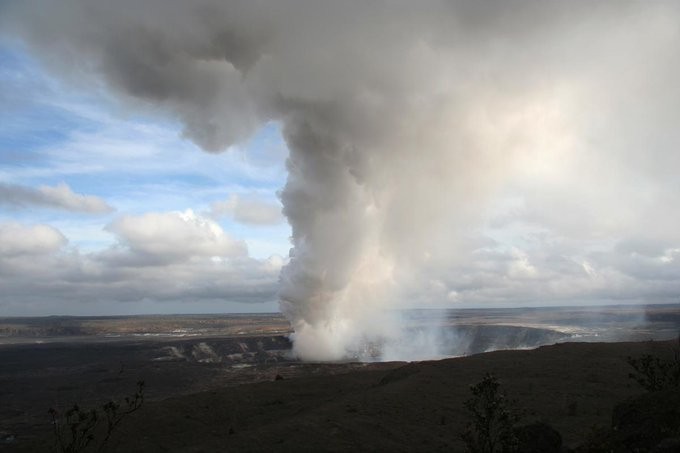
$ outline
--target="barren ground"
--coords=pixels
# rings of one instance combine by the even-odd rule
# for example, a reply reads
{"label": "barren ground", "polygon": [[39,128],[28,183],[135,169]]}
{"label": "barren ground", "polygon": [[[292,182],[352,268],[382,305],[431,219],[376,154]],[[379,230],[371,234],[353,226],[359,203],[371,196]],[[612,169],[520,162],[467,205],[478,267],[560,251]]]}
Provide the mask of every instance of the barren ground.
{"label": "barren ground", "polygon": [[[45,345],[44,350],[28,347],[25,354],[0,349],[0,359],[6,371],[0,372],[0,431],[12,432],[16,439],[0,446],[5,451],[49,451],[52,440],[46,409],[54,405],[64,408],[75,400],[86,406],[133,392],[136,379],[146,380],[148,399],[142,408],[123,422],[113,441],[114,451],[129,452],[299,451],[463,451],[459,436],[468,419],[462,404],[469,396],[469,385],[478,382],[487,371],[499,376],[507,393],[525,409],[524,421],[543,420],[558,429],[567,445],[576,446],[594,425],[609,425],[613,404],[642,391],[627,375],[631,370],[625,358],[646,353],[669,354],[674,342],[652,341],[635,343],[564,343],[531,350],[490,352],[462,358],[417,363],[333,364],[268,363],[226,369],[222,364],[193,361],[148,361],[142,344],[120,344],[108,351],[109,345]],[[52,359],[52,366],[31,368],[30,363],[41,364]],[[78,357],[78,363],[68,363],[70,357]],[[286,379],[273,380],[277,373]],[[130,360],[140,353],[140,360]]]}

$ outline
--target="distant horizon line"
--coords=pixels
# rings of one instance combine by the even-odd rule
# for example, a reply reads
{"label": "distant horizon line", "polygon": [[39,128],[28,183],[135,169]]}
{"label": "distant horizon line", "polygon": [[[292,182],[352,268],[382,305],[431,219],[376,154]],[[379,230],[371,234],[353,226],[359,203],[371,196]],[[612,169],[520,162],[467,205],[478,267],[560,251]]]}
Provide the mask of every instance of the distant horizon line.
{"label": "distant horizon line", "polygon": [[[475,310],[479,311],[490,310],[516,310],[539,309],[579,309],[612,308],[622,307],[629,308],[658,307],[663,307],[676,306],[680,308],[680,301],[675,302],[637,303],[600,304],[594,305],[559,305],[537,306],[517,306],[509,307],[497,306],[475,307],[445,307],[437,308],[433,307],[417,308],[396,308],[384,310],[397,312],[416,311],[462,311]],[[184,316],[283,316],[283,312],[214,312],[192,313],[149,313],[127,314],[85,314],[81,315],[61,314],[37,315],[0,315],[0,319],[35,318],[106,318],[139,317]]]}

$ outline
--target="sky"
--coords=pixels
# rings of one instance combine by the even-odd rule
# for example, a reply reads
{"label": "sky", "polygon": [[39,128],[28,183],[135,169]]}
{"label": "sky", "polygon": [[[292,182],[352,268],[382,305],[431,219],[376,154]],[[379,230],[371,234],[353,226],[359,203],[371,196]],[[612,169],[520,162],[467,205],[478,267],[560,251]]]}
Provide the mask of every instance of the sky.
{"label": "sky", "polygon": [[[0,315],[109,314],[279,311],[275,295],[279,269],[288,255],[290,228],[281,214],[281,206],[276,194],[285,181],[285,160],[288,152],[276,122],[266,125],[247,141],[220,154],[207,154],[182,136],[175,120],[123,111],[106,92],[81,90],[50,75],[19,42],[6,40],[0,44],[0,264]],[[159,231],[154,248],[139,244],[152,226]]]}
{"label": "sky", "polygon": [[131,2],[128,9],[101,2],[83,9],[78,0],[64,0],[46,9],[32,1],[10,3],[0,38],[0,315],[268,312],[282,310],[301,332],[308,328],[310,344],[319,341],[318,329],[363,331],[367,309],[496,307],[680,302],[680,87],[680,15],[673,3],[602,2],[597,9],[578,1],[573,8],[533,2],[425,2],[417,10],[400,1],[392,8],[349,2],[339,5],[291,0],[270,4],[268,14],[239,2],[200,1],[195,9],[180,2]]}

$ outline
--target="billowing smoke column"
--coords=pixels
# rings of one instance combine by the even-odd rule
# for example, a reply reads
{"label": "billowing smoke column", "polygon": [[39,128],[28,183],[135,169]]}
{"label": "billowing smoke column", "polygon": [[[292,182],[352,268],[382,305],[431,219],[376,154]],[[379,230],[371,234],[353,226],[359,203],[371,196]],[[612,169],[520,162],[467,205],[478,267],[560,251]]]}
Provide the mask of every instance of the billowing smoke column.
{"label": "billowing smoke column", "polygon": [[620,48],[633,45],[626,53],[656,48],[659,29],[678,13],[670,5],[617,2],[469,1],[429,1],[206,0],[34,1],[6,2],[0,11],[4,30],[24,39],[49,66],[85,84],[102,80],[131,107],[164,112],[182,121],[185,135],[209,152],[217,152],[244,139],[268,121],[280,122],[290,150],[288,180],[280,195],[292,230],[291,260],[281,273],[280,306],[295,328],[295,351],[305,359],[334,359],[361,353],[362,344],[398,338],[398,324],[377,313],[419,293],[432,269],[443,269],[455,256],[467,229],[480,217],[484,200],[509,174],[542,153],[563,153],[583,126],[578,111],[588,111],[591,100],[640,61],[622,56]]}

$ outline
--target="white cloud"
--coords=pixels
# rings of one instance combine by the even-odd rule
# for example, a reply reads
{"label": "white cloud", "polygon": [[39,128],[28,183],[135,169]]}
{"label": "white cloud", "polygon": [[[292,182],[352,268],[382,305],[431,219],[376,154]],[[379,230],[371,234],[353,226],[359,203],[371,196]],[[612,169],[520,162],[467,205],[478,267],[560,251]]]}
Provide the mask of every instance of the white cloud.
{"label": "white cloud", "polygon": [[17,184],[12,184],[0,183],[0,204],[8,205],[18,207],[42,207],[67,210],[68,211],[90,213],[107,213],[115,210],[102,199],[96,196],[79,194],[72,191],[70,187],[63,183],[57,185],[53,187],[49,186],[43,186],[36,188],[29,187]]}
{"label": "white cloud", "polygon": [[125,245],[132,253],[144,255],[170,261],[177,260],[184,260],[195,257],[238,257],[247,256],[247,247],[245,242],[232,239],[214,221],[197,215],[191,209],[184,212],[150,213],[139,216],[123,216],[106,227],[107,230],[117,235],[121,244]]}
{"label": "white cloud", "polygon": [[209,215],[215,218],[226,216],[230,217],[236,222],[248,225],[276,225],[283,222],[283,218],[280,204],[254,196],[241,196],[233,194],[226,200],[212,203]]}
{"label": "white cloud", "polygon": [[26,255],[32,256],[52,253],[58,250],[67,243],[66,238],[56,229],[46,225],[37,225],[29,226],[16,223],[8,223],[4,224],[0,224],[0,258],[5,257],[12,257]]}
{"label": "white cloud", "polygon": [[0,224],[0,310],[4,313],[103,313],[120,312],[119,303],[132,302],[136,303],[157,302],[160,311],[166,302],[176,308],[178,303],[186,304],[188,312],[193,304],[210,303],[218,310],[228,311],[236,303],[251,303],[253,311],[275,300],[279,271],[285,260],[275,256],[265,260],[256,260],[247,255],[243,242],[232,239],[217,225],[190,212],[153,213],[136,217],[123,217],[109,228],[116,236],[116,245],[97,252],[83,253],[75,247],[65,247],[66,239],[58,230],[46,225],[27,226],[16,224]]}
{"label": "white cloud", "polygon": [[524,248],[513,247],[509,248],[499,245],[477,249],[446,269],[429,269],[425,272],[428,278],[437,278],[438,286],[425,286],[425,292],[419,292],[418,282],[426,276],[417,274],[410,296],[419,304],[436,306],[451,306],[450,301],[459,306],[527,306],[611,303],[661,303],[676,302],[680,289],[680,265],[676,248],[665,248],[652,256],[623,250],[615,244],[608,248],[597,242],[594,250],[581,241],[571,241],[549,234],[528,242]]}

